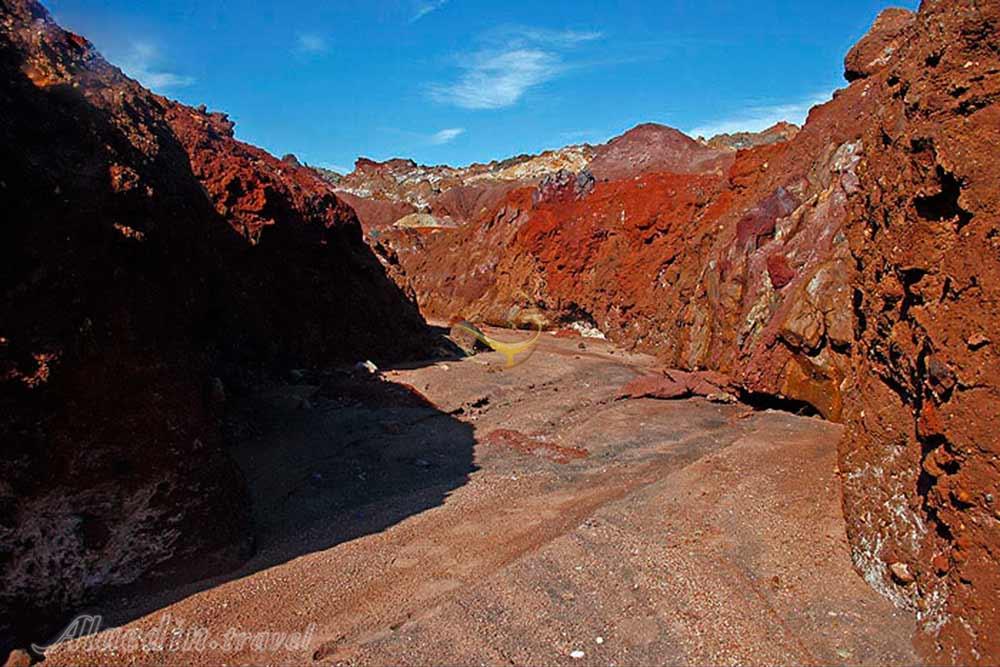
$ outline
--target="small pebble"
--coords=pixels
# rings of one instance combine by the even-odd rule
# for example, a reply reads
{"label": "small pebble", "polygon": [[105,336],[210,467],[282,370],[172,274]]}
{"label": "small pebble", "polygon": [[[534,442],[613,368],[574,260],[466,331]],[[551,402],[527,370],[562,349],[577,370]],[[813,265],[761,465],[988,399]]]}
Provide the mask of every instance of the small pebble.
{"label": "small pebble", "polygon": [[598,636],[597,638],[596,636],[595,642],[596,644],[601,645],[605,642],[604,641],[603,637]]}
{"label": "small pebble", "polygon": [[570,657],[574,659],[581,659],[585,656],[585,652],[581,650],[575,650],[570,653]]}

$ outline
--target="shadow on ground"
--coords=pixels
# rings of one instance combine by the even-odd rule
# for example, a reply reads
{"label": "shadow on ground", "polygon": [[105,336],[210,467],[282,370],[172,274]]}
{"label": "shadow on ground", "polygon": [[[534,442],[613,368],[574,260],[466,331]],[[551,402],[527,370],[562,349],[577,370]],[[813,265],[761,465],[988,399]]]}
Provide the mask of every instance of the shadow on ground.
{"label": "shadow on ground", "polygon": [[227,423],[232,438],[231,454],[244,474],[253,508],[255,534],[248,537],[248,549],[256,552],[242,567],[220,576],[178,585],[165,591],[163,584],[126,588],[103,598],[83,612],[102,615],[102,629],[127,623],[194,594],[314,552],[326,550],[338,544],[381,531],[412,516],[444,504],[450,493],[467,482],[473,470],[473,427],[440,410],[412,387],[357,370],[333,372],[305,378],[310,384],[281,387],[244,401],[232,411]]}

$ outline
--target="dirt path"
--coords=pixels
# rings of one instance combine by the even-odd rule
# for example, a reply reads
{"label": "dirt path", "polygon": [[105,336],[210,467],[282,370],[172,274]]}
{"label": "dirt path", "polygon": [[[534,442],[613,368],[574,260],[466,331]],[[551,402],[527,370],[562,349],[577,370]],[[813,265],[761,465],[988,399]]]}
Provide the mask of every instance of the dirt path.
{"label": "dirt path", "polygon": [[[493,354],[385,373],[386,382],[329,378],[320,390],[299,387],[260,403],[257,416],[270,427],[241,443],[235,453],[248,476],[257,514],[259,552],[239,573],[152,596],[135,594],[99,605],[105,623],[136,630],[204,628],[209,635],[201,651],[169,652],[127,647],[112,653],[93,649],[109,632],[49,650],[50,664],[180,663],[185,664],[914,664],[912,620],[872,592],[852,570],[840,510],[834,451],[840,428],[816,419],[696,401],[614,401],[615,390],[652,363],[647,357],[621,353],[602,341],[547,337],[528,363],[500,372]],[[230,631],[308,632],[305,645],[276,651]]]}

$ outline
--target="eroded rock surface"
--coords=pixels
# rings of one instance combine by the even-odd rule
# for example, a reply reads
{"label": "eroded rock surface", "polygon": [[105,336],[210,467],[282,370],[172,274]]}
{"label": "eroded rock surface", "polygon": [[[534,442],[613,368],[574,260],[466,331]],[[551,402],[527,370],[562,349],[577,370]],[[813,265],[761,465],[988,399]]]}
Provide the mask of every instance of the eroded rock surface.
{"label": "eroded rock surface", "polygon": [[[1000,152],[1000,10],[998,3],[924,2],[916,17],[897,14],[895,20],[905,24],[884,63],[857,84],[880,103],[861,140],[867,149],[858,171],[860,194],[852,202],[850,244],[857,271],[852,283],[856,334],[852,357],[853,388],[845,393],[848,433],[840,448],[845,474],[845,507],[858,566],[870,582],[899,603],[916,610],[923,626],[925,648],[940,659],[961,663],[996,664],[1000,657],[998,601],[1000,597],[1000,499],[1000,364],[993,325],[1000,316],[1000,172],[993,157]],[[869,38],[882,41],[880,19]]]}

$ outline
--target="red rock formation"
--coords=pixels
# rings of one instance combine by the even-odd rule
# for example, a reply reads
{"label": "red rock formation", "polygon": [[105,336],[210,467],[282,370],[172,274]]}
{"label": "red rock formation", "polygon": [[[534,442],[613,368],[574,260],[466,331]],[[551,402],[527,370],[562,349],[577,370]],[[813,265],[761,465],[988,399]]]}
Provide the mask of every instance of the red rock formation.
{"label": "red rock formation", "polygon": [[995,662],[1000,650],[991,628],[1000,623],[995,603],[1000,597],[997,437],[997,361],[990,324],[999,315],[998,178],[992,158],[1000,140],[999,5],[926,0],[917,15],[890,10],[847,57],[845,69],[851,85],[811,112],[807,124],[789,140],[724,154],[660,128],[644,127],[599,149],[590,167],[602,181],[585,197],[544,197],[526,187],[511,192],[493,211],[456,232],[399,240],[401,262],[425,312],[502,324],[539,310],[555,325],[584,319],[621,343],[656,352],[669,367],[723,371],[744,391],[805,401],[828,418],[849,424],[841,453],[846,505],[857,567],[877,589],[919,613],[928,655],[951,662]]}
{"label": "red rock formation", "polygon": [[853,200],[849,238],[857,272],[852,284],[856,332],[851,371],[854,387],[845,393],[848,431],[841,445],[845,509],[856,560],[867,580],[897,602],[916,609],[924,630],[923,647],[938,660],[969,664],[996,664],[1000,658],[1000,564],[1000,360],[993,328],[1000,317],[1000,173],[994,157],[1000,153],[1000,3],[927,0],[915,17],[898,11],[884,13],[846,61],[849,76],[865,76],[854,84],[879,101],[877,111],[861,139],[866,151],[859,169],[861,195]]}
{"label": "red rock formation", "polygon": [[845,58],[844,76],[849,81],[865,78],[881,69],[891,61],[905,39],[912,35],[909,31],[914,21],[914,14],[908,10],[896,8],[889,8],[880,13],[868,34],[851,49]]}
{"label": "red rock formation", "polygon": [[[623,178],[653,171],[670,171],[678,173],[720,173],[732,160],[736,149],[769,144],[793,138],[799,129],[790,123],[779,123],[759,133],[745,132],[696,141],[671,128],[653,124],[640,125],[601,146],[582,145],[465,167],[425,166],[399,158],[381,162],[360,158],[353,172],[335,180],[337,191],[354,207],[365,230],[382,230],[404,216],[419,210],[465,222],[480,220],[495,209],[507,193],[519,187],[537,186],[559,174],[590,174],[589,164],[596,164],[597,178]],[[315,170],[325,179],[331,178],[326,170]],[[582,182],[581,189],[589,191],[590,185]]]}
{"label": "red rock formation", "polygon": [[281,366],[352,362],[362,358],[402,358],[421,346],[425,329],[413,305],[403,298],[363,242],[356,218],[313,173],[234,140],[226,117],[194,110],[153,95],[106,63],[85,39],[59,29],[34,0],[2,0],[0,8],[0,136],[6,151],[0,165],[0,287],[0,557],[0,645],[12,634],[44,632],[45,624],[98,591],[138,581],[202,576],[230,568],[252,550],[252,530],[241,476],[221,445],[217,411],[226,391]]}

